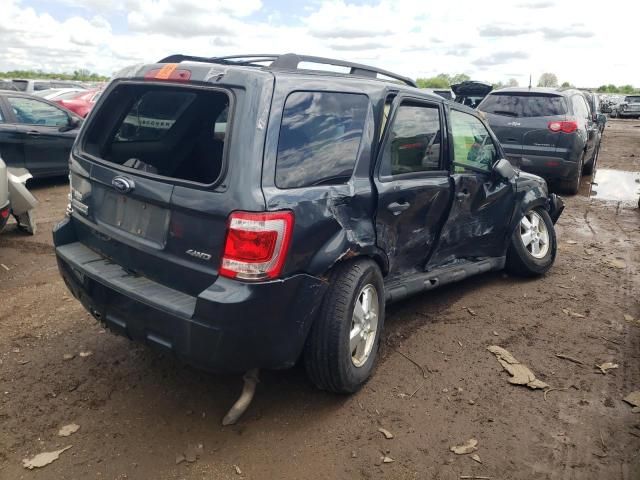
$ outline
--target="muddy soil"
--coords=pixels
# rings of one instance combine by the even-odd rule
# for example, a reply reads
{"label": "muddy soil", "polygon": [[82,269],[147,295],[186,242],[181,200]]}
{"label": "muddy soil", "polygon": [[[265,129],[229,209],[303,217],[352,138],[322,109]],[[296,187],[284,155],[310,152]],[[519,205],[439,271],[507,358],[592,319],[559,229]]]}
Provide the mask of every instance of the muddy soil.
{"label": "muddy soil", "polygon": [[[285,372],[263,372],[254,403],[237,426],[222,428],[219,421],[241,390],[241,379],[235,376],[212,376],[180,365],[175,361],[102,330],[69,294],[57,273],[49,231],[64,212],[68,187],[62,182],[39,183],[33,187],[42,204],[37,213],[39,232],[35,237],[24,236],[11,225],[0,236],[0,457],[0,479],[280,479],[323,478],[458,479],[465,475],[503,479],[612,479],[635,480],[640,478],[640,419],[622,399],[640,386],[640,213],[631,202],[607,202],[585,196],[567,197],[567,208],[558,225],[559,251],[555,266],[544,278],[525,280],[498,273],[484,275],[390,306],[380,362],[372,380],[357,394],[347,397],[318,392],[308,383],[301,367]],[[640,172],[640,121],[611,121],[605,132],[599,163],[601,168]],[[508,376],[486,346],[502,345],[554,389],[544,392],[508,384]],[[22,459],[72,445],[59,460],[39,470],[24,470]],[[477,438],[480,463],[449,449],[472,438]],[[73,422],[81,426],[78,432],[67,438],[57,436],[59,427]],[[612,361],[620,367],[602,375],[593,366]],[[395,435],[388,440],[378,430],[381,426]],[[582,179],[587,196],[592,179]],[[557,357],[559,353],[581,363]],[[382,464],[383,455],[394,461]]]}

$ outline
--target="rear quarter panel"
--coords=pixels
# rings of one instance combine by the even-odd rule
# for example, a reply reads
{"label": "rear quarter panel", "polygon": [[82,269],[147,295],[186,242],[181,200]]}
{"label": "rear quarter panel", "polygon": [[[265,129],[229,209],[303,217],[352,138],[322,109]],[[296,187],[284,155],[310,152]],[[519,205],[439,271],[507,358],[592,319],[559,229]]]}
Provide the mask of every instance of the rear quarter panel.
{"label": "rear quarter panel", "polygon": [[[371,181],[372,157],[377,147],[378,134],[375,119],[381,114],[384,102],[384,88],[367,88],[367,84],[354,84],[353,80],[332,80],[309,78],[299,75],[288,79],[286,75],[279,75],[276,82],[265,146],[262,185],[268,210],[292,209],[295,216],[294,231],[285,270],[285,275],[301,272],[322,276],[339,261],[362,255],[370,256],[377,259],[384,273],[386,266],[386,256],[376,246],[375,219],[376,193]],[[352,178],[345,184],[338,185],[283,189],[276,188],[275,173],[279,134],[285,100],[293,91],[328,91],[368,95],[370,102],[362,137]]]}

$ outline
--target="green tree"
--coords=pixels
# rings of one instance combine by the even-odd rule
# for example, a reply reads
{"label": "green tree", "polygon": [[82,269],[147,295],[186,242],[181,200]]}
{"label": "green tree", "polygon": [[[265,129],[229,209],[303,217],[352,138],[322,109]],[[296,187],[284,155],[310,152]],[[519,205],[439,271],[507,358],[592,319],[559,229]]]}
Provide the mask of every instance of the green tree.
{"label": "green tree", "polygon": [[450,84],[448,80],[439,76],[434,77],[426,78],[419,78],[415,81],[419,88],[449,88]]}
{"label": "green tree", "polygon": [[558,85],[558,81],[557,77],[554,73],[546,72],[541,75],[538,82],[538,87],[557,87]]}
{"label": "green tree", "polygon": [[453,75],[448,74],[444,73],[441,73],[433,77],[425,78],[418,78],[416,82],[419,88],[450,88],[450,86],[454,84],[459,83],[470,80],[470,78],[467,74],[461,73]]}
{"label": "green tree", "polygon": [[506,84],[506,86],[511,87],[518,87],[519,85],[518,81],[514,78],[509,78]]}
{"label": "green tree", "polygon": [[627,94],[631,94],[635,92],[635,90],[633,86],[631,85],[623,85],[618,88],[619,93]]}

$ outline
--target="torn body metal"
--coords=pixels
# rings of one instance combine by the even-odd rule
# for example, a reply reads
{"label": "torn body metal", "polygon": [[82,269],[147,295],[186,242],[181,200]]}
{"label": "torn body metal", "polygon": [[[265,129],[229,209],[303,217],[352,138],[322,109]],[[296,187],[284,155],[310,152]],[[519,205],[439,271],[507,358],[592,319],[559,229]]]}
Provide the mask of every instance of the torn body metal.
{"label": "torn body metal", "polygon": [[21,168],[8,168],[0,157],[0,230],[5,226],[10,214],[16,219],[19,228],[33,235],[36,230],[36,226],[32,212],[37,205],[37,201],[33,195],[29,192],[26,186],[26,182],[32,177],[28,170]]}

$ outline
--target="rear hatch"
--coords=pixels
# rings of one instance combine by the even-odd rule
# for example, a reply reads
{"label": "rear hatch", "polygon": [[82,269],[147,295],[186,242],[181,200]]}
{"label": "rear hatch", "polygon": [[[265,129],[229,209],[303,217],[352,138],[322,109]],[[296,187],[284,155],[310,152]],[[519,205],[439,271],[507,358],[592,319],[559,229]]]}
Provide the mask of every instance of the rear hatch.
{"label": "rear hatch", "polygon": [[567,114],[567,105],[563,96],[551,93],[527,92],[501,92],[497,91],[487,96],[478,108],[485,116],[492,129],[501,143],[509,160],[516,166],[522,166],[522,158],[540,156],[553,157],[556,153],[556,149],[559,135],[549,129],[549,123],[556,121],[565,121]]}
{"label": "rear hatch", "polygon": [[[81,134],[72,157],[71,174],[73,216],[80,241],[135,275],[141,275],[191,295],[196,295],[213,283],[217,276],[226,233],[227,218],[233,209],[264,209],[263,197],[247,188],[245,202],[232,197],[228,181],[227,166],[237,154],[231,146],[230,124],[244,89],[235,86],[226,88],[223,81],[215,85],[196,80],[207,78],[215,68],[221,68],[220,78],[224,76],[224,67],[198,66],[188,66],[191,82],[144,81],[140,78],[113,82],[103,95]],[[252,130],[250,138],[245,138],[243,143],[251,145],[255,137],[260,142],[260,132]],[[246,184],[250,185],[251,173],[244,171]],[[151,75],[156,75],[162,68],[151,69]],[[254,188],[261,189],[258,181]]]}
{"label": "rear hatch", "polygon": [[455,95],[455,102],[466,105],[472,108],[476,108],[481,101],[493,90],[493,85],[484,82],[469,80],[471,81],[466,81],[450,86]]}

